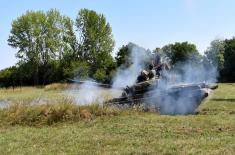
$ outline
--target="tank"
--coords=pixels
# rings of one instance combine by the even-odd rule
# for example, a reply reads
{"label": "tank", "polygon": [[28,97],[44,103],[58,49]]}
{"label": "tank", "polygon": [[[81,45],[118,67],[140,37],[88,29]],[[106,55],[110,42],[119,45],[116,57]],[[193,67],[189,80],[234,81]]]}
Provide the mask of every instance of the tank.
{"label": "tank", "polygon": [[209,95],[212,90],[217,88],[219,86],[216,84],[209,84],[204,82],[200,83],[192,84],[162,84],[160,78],[149,80],[143,82],[137,83],[132,86],[128,86],[124,88],[121,96],[108,101],[109,104],[128,106],[140,105],[142,104],[147,111],[150,107],[153,108],[161,114],[179,115],[184,114],[182,115],[189,114],[193,114],[202,101]]}
{"label": "tank", "polygon": [[97,86],[109,89],[121,89],[122,91],[121,96],[109,100],[104,103],[112,106],[125,107],[129,107],[137,105],[142,105],[146,111],[150,109],[153,109],[161,114],[168,115],[181,115],[194,114],[195,111],[202,102],[212,91],[219,86],[216,84],[203,82],[201,83],[190,83],[178,84],[166,83],[166,81],[158,77],[153,79],[142,82],[137,83],[131,86],[127,86],[124,88],[114,88],[108,84],[103,84],[90,81],[81,81],[77,80],[69,79],[70,82],[75,83],[82,84],[86,82],[87,83]]}

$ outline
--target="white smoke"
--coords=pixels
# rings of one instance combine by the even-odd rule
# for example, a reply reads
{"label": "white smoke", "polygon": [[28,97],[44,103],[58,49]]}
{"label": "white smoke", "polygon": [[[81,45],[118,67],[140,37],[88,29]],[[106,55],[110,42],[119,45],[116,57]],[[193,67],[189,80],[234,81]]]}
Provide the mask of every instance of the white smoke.
{"label": "white smoke", "polygon": [[[215,66],[210,65],[202,63],[194,63],[187,61],[189,62],[180,63],[176,64],[170,71],[162,71],[160,81],[155,89],[147,92],[145,97],[149,99],[143,102],[145,107],[152,105],[160,109],[160,114],[189,114],[193,113],[200,103],[202,96],[206,94],[206,90],[202,89],[196,89],[196,92],[189,89],[183,89],[183,91],[177,92],[177,89],[171,89],[175,86],[177,88],[181,87],[185,87],[184,85],[201,83],[204,82],[211,83],[216,82],[217,76],[217,70]],[[114,76],[112,88],[119,88],[128,86],[132,86],[136,81],[137,77],[140,73],[146,66],[151,60],[153,56],[150,51],[138,46],[133,44],[129,44],[128,47],[129,56],[129,60],[131,64],[128,68],[120,67],[117,72],[115,78]],[[109,98],[117,97],[120,95],[120,91],[113,91],[116,89],[107,89],[101,88],[93,83],[87,82],[78,87],[80,89],[71,89],[66,93],[74,97],[76,103],[80,105],[95,103],[102,104],[108,98],[105,96],[109,96]],[[198,88],[197,85],[194,87],[189,88]]]}
{"label": "white smoke", "polygon": [[10,101],[6,100],[0,100],[0,109],[2,109],[7,107],[12,103]]}
{"label": "white smoke", "polygon": [[114,88],[130,86],[134,84],[136,81],[137,77],[140,73],[143,68],[144,68],[146,61],[149,61],[150,59],[150,54],[149,56],[150,51],[146,50],[143,48],[131,43],[129,43],[128,46],[129,60],[131,63],[131,65],[127,68],[122,69],[124,68],[122,66],[118,69],[114,78],[113,79],[113,86]]}
{"label": "white smoke", "polygon": [[201,63],[197,63],[189,62],[190,61],[182,63],[177,63],[171,72],[165,73],[165,77],[166,75],[168,79],[172,80],[172,82],[179,83],[201,83],[199,82],[215,83],[217,80],[218,74],[217,67],[215,66],[209,65],[202,62]]}
{"label": "white smoke", "polygon": [[[148,99],[144,101],[144,107],[153,106],[160,109],[160,114],[190,114],[194,112],[196,108],[197,108],[208,91],[205,89],[199,89],[202,87],[198,84],[205,82],[208,83],[212,83],[216,82],[218,73],[217,72],[217,68],[214,66],[206,64],[202,62],[189,62],[179,63],[174,66],[168,71],[162,71],[160,81],[155,89],[150,91],[146,93],[144,97]],[[113,81],[113,87],[119,87],[132,86],[136,81],[137,76],[139,75],[141,70],[144,69],[146,62],[150,62],[151,58],[152,57],[148,55],[148,51],[138,46],[131,44],[128,49],[130,50],[129,57],[132,64],[129,68],[123,69],[122,67],[118,69],[116,76]],[[186,86],[190,85],[190,87]],[[176,87],[176,89],[172,88]]]}
{"label": "white smoke", "polygon": [[71,88],[65,92],[66,95],[73,99],[75,103],[79,105],[96,104],[103,104],[108,98],[118,97],[116,96],[121,94],[117,91],[111,91],[108,89],[99,87],[96,83],[89,81],[87,81],[82,84],[78,86],[76,84],[71,87],[73,88]]}
{"label": "white smoke", "polygon": [[161,75],[162,75],[158,87],[152,91],[147,94],[152,97],[150,100],[145,100],[146,102],[145,106],[153,105],[158,108],[161,114],[190,114],[194,113],[196,109],[200,104],[202,100],[210,91],[209,89],[203,87],[204,82],[205,84],[216,83],[218,74],[216,66],[209,65],[202,62],[198,63],[189,62],[179,63],[174,66],[170,71],[163,71]]}
{"label": "white smoke", "polygon": [[88,81],[81,85],[80,86],[79,88],[75,87],[70,89],[71,90],[66,91],[66,95],[70,96],[70,97],[74,98],[76,104],[82,105],[94,103],[99,104],[101,104],[110,98],[119,97],[121,93],[121,90],[118,90],[114,88],[122,88],[124,87],[133,85],[136,81],[137,77],[142,69],[144,68],[145,61],[149,61],[150,57],[148,53],[149,52],[150,54],[150,51],[148,51],[143,48],[138,46],[131,43],[128,46],[129,54],[129,58],[132,64],[129,67],[125,69],[119,68],[117,72],[115,77],[113,79],[113,85],[111,86],[115,89],[109,89],[102,88],[95,84],[94,82]]}

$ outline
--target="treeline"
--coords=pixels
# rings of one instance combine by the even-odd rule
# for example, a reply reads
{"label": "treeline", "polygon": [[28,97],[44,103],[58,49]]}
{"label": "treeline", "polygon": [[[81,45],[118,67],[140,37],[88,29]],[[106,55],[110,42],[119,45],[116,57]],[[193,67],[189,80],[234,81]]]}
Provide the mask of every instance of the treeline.
{"label": "treeline", "polygon": [[102,14],[98,14],[94,11],[85,9],[80,10],[75,21],[73,21],[68,17],[60,14],[58,10],[53,9],[45,13],[41,11],[29,11],[15,20],[13,21],[11,30],[8,41],[8,44],[12,47],[17,49],[16,57],[20,60],[15,66],[1,71],[0,76],[0,81],[3,86],[16,85],[42,85],[54,82],[60,82],[69,77],[73,77],[77,76],[81,78],[85,78],[90,77],[103,82],[109,82],[113,70],[116,68],[114,59],[111,54],[114,47],[114,40],[113,40],[111,27]]}
{"label": "treeline", "polygon": [[[69,78],[76,78],[83,79],[91,78],[104,83],[110,83],[113,75],[119,66],[130,63],[128,58],[129,50],[128,45],[124,45],[119,50],[115,58],[111,56],[115,43],[112,34],[112,30],[110,25],[103,14],[99,14],[92,10],[83,9],[78,12],[75,22],[66,16],[62,15],[58,10],[52,9],[47,12],[37,11],[28,11],[23,15],[13,21],[11,30],[8,41],[9,46],[17,49],[16,57],[19,59],[18,63],[14,66],[0,71],[0,86],[39,85],[43,85],[55,82],[62,82]],[[218,67],[220,81],[235,81],[235,38],[231,39],[219,40],[212,41],[210,47],[206,50],[204,55],[200,55],[195,45],[187,42],[177,43],[167,45],[161,48],[157,48],[152,51],[166,56],[170,59],[172,64],[176,64],[177,62],[188,61],[199,63],[206,63]]]}
{"label": "treeline", "polygon": [[[157,53],[161,55],[163,57],[168,58],[172,66],[176,66],[177,64],[186,63],[192,64],[195,65],[202,65],[206,68],[211,69],[216,69],[218,72],[218,76],[217,78],[219,82],[235,82],[235,38],[231,38],[233,39],[217,40],[213,40],[210,44],[210,45],[204,53],[204,55],[201,55],[198,51],[196,47],[196,45],[186,42],[177,42],[173,44],[169,44],[164,46],[161,48],[157,48],[152,51],[153,54]],[[129,50],[129,45],[125,45],[120,48],[115,59],[118,67],[123,66],[128,66],[131,62],[130,63],[128,58]],[[200,76],[202,75],[197,75]]]}

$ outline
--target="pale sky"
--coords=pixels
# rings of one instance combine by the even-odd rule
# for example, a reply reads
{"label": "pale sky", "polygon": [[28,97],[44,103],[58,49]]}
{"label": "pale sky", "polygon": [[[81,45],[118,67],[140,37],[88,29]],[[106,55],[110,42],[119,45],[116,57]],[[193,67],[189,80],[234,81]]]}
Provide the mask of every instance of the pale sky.
{"label": "pale sky", "polygon": [[94,10],[105,15],[107,20],[111,25],[114,38],[116,44],[114,52],[116,52],[121,46],[131,42],[135,43],[147,49],[151,49],[152,50],[157,47],[161,47],[167,44],[171,43],[187,41],[196,45],[200,53],[203,53],[209,45],[212,40],[218,38],[230,38],[235,36],[235,0],[68,0],[70,1],[61,0],[0,0],[0,53],[0,69],[2,69],[14,65],[17,61],[15,55],[17,51],[8,46],[7,41],[10,31],[12,21],[23,14],[28,10],[32,10],[36,11],[41,10],[46,11],[52,8],[56,8],[64,15],[66,15],[75,21],[78,11],[82,8],[86,8]]}

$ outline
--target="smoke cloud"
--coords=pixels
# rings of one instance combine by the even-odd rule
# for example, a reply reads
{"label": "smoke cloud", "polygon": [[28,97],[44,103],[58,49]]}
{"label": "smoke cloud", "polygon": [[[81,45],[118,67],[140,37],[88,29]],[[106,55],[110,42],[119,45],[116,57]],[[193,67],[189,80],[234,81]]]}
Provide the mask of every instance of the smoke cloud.
{"label": "smoke cloud", "polygon": [[[201,83],[212,83],[216,82],[218,73],[216,67],[202,62],[192,62],[189,61],[187,62],[175,64],[170,70],[166,71],[165,70],[161,71],[161,78],[158,83],[158,86],[154,89],[147,92],[144,96],[144,107],[154,107],[159,110],[161,114],[192,114],[200,104],[202,99],[208,94],[209,90],[202,88],[203,84]],[[132,65],[124,70],[121,66],[118,71],[113,81],[113,87],[122,87],[129,86],[133,85],[136,81],[136,79],[142,69],[145,69],[146,62],[150,62],[153,57],[149,56],[148,51],[136,45],[133,44],[129,45],[129,57]],[[164,63],[169,63],[169,59],[167,57],[163,57],[162,60],[168,60]]]}
{"label": "smoke cloud", "polygon": [[[199,105],[204,97],[206,97],[208,90],[202,87],[202,82],[211,83],[215,83],[218,75],[216,66],[212,66],[212,65],[201,62],[193,63],[189,61],[188,62],[180,63],[175,64],[170,70],[165,70],[161,71],[161,78],[157,84],[157,87],[146,92],[144,96],[145,100],[144,101],[144,108],[154,107],[159,110],[161,114],[192,114]],[[128,44],[129,60],[131,63],[127,68],[122,66],[118,69],[112,81],[113,82],[112,87],[115,88],[130,86],[135,85],[137,77],[140,74],[141,70],[146,69],[146,65],[153,59],[153,55],[151,51],[145,49],[134,44]],[[117,97],[122,93],[119,91],[114,91],[117,89],[107,89],[101,88],[93,83],[87,82],[78,87],[80,89],[72,89],[66,93],[74,97],[76,103],[80,105],[94,103],[102,104],[107,99],[107,95],[110,98]],[[169,61],[167,57],[163,57],[162,60],[166,60]]]}
{"label": "smoke cloud", "polygon": [[177,63],[169,73],[165,72],[164,75],[166,76],[174,82],[177,83],[198,83],[202,82],[213,83],[217,81],[218,74],[217,67],[212,65],[203,63],[203,62],[198,63],[188,62],[190,61],[182,63]]}
{"label": "smoke cloud", "polygon": [[87,81],[82,84],[78,86],[76,84],[71,87],[70,89],[65,92],[66,96],[68,96],[73,99],[74,102],[78,105],[99,104],[102,104],[107,100],[120,95],[120,91],[116,90],[112,90],[112,91],[109,89],[99,87],[97,84],[91,81]]}
{"label": "smoke cloud", "polygon": [[170,71],[162,71],[160,80],[157,87],[152,91],[147,94],[153,98],[145,100],[145,106],[153,105],[158,108],[161,114],[190,114],[194,113],[196,109],[200,104],[201,102],[210,92],[209,88],[204,88],[204,84],[216,83],[218,74],[216,66],[209,65],[202,62],[198,62],[196,63],[187,61],[189,62],[180,63],[176,64]]}
{"label": "smoke cloud", "polygon": [[130,60],[131,64],[128,68],[124,68],[121,66],[118,70],[114,78],[113,79],[113,87],[115,88],[129,86],[135,84],[137,77],[142,69],[145,67],[145,63],[149,61],[150,59],[150,51],[147,50],[132,43],[129,43],[128,46],[129,58],[129,62]]}
{"label": "smoke cloud", "polygon": [[101,91],[99,90],[100,88],[93,84],[92,86],[89,82],[85,82],[85,83],[80,85],[78,89],[77,86],[74,85],[70,90],[66,91],[66,93],[69,97],[73,98],[76,104],[81,105],[90,104],[96,101],[98,102],[96,103],[101,103],[102,101],[102,100],[99,96]]}

